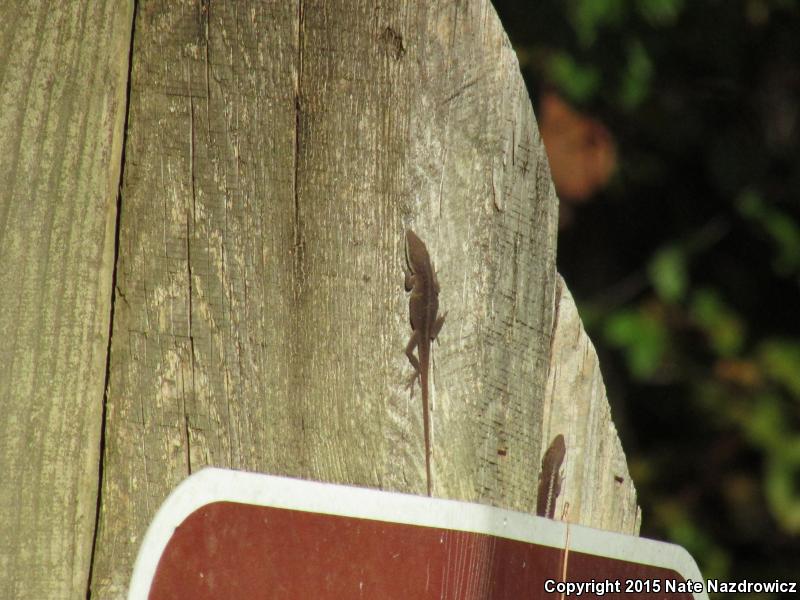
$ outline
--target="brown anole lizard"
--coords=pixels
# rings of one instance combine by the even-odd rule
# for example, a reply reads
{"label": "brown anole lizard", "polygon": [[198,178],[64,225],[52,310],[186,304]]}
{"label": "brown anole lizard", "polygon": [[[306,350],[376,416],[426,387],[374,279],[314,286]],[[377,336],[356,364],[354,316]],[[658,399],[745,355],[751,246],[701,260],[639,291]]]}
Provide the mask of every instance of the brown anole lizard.
{"label": "brown anole lizard", "polygon": [[[427,494],[431,496],[431,465],[429,395],[430,350],[431,344],[441,329],[447,314],[437,317],[439,287],[435,271],[425,244],[410,228],[406,233],[406,260],[408,269],[405,273],[405,290],[411,292],[409,300],[409,309],[410,321],[413,332],[404,353],[416,371],[408,385],[413,388],[414,381],[419,378],[422,397],[425,453],[427,484]],[[416,347],[418,356],[413,355]]]}
{"label": "brown anole lizard", "polygon": [[553,519],[555,515],[555,504],[561,490],[562,478],[560,472],[566,453],[565,441],[562,434],[558,434],[553,440],[543,456],[538,486],[536,515]]}

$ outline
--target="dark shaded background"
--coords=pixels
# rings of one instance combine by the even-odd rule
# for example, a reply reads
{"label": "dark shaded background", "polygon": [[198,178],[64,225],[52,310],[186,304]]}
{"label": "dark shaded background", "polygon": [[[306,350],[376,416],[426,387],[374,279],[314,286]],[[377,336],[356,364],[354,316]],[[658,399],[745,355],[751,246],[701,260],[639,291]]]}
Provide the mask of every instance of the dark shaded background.
{"label": "dark shaded background", "polygon": [[800,581],[800,321],[798,317],[800,272],[800,3],[793,1],[580,0],[494,1],[517,52],[548,152],[563,210],[557,263],[577,301],[582,318],[598,350],[608,393],[643,509],[642,535],[682,544],[695,557],[705,577],[739,581]]}

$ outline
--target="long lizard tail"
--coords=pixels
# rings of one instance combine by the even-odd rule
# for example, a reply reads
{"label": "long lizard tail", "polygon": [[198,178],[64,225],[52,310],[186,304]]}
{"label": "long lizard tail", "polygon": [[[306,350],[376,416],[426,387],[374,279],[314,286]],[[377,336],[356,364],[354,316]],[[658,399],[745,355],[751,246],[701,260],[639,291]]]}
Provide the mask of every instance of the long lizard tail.
{"label": "long lizard tail", "polygon": [[429,356],[425,357],[422,356],[423,352],[420,346],[420,362],[428,367],[420,370],[420,383],[423,407],[423,420],[426,468],[427,496],[431,497],[432,488],[431,461],[430,424],[429,385]]}

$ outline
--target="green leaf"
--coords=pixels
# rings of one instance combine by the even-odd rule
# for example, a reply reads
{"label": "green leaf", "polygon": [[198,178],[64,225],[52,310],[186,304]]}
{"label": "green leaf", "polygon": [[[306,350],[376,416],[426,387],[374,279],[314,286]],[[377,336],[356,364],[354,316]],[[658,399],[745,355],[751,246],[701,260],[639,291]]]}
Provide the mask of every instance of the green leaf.
{"label": "green leaf", "polygon": [[759,193],[753,190],[747,190],[740,195],[737,201],[737,208],[743,216],[763,229],[776,251],[776,255],[773,259],[772,266],[777,273],[783,276],[791,275],[800,269],[800,226],[787,214],[773,207],[769,206]]}
{"label": "green leaf", "polygon": [[740,411],[740,416],[739,420],[741,425],[754,445],[769,451],[773,450],[779,445],[780,441],[786,434],[785,428],[786,416],[782,408],[782,401],[778,395],[766,393],[762,393],[755,396],[751,402],[744,406],[745,410]]}
{"label": "green leaf", "polygon": [[652,62],[644,47],[638,40],[628,46],[628,59],[619,90],[619,102],[624,109],[629,111],[637,108],[645,99],[649,93],[653,72]]}
{"label": "green leaf", "polygon": [[589,47],[595,42],[599,30],[608,25],[616,25],[620,23],[626,11],[624,0],[572,0],[569,5],[569,17],[579,42],[584,47]]}
{"label": "green leaf", "polygon": [[795,399],[800,399],[800,342],[792,339],[777,339],[773,338],[762,343],[757,352],[759,363],[768,377],[786,387]]}
{"label": "green leaf", "polygon": [[665,325],[662,320],[652,313],[641,310],[626,310],[615,313],[607,320],[604,330],[604,335],[610,344],[621,349],[624,353],[628,367],[634,377],[644,380],[653,376],[661,365],[668,345],[668,333]]}
{"label": "green leaf", "polygon": [[682,11],[684,6],[684,0],[637,0],[636,4],[637,10],[642,17],[649,23],[654,26],[668,26],[673,25]]}
{"label": "green leaf", "polygon": [[785,444],[781,451],[771,453],[768,460],[765,481],[765,489],[768,502],[774,515],[786,531],[796,534],[800,533],[800,440],[795,438]]}
{"label": "green leaf", "polygon": [[675,303],[684,297],[688,283],[688,279],[685,252],[677,246],[670,246],[660,249],[651,260],[648,266],[648,276],[659,297],[667,303]]}
{"label": "green leaf", "polygon": [[548,71],[549,77],[560,90],[572,101],[579,104],[584,102],[593,96],[599,88],[600,80],[600,74],[596,67],[578,65],[571,56],[560,51],[552,56],[548,65]]}
{"label": "green leaf", "polygon": [[744,343],[745,327],[743,322],[739,316],[725,304],[716,292],[708,289],[701,289],[694,294],[691,300],[689,311],[690,315],[701,329],[706,333],[712,348],[719,356],[730,357],[739,353]]}

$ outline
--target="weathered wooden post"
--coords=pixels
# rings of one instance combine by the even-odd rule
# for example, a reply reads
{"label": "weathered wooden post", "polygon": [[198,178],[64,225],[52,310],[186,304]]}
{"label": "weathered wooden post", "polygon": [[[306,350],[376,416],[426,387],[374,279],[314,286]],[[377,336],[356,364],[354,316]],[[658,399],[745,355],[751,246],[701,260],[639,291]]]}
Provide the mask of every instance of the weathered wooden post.
{"label": "weathered wooden post", "polygon": [[185,475],[209,465],[422,494],[427,492],[422,401],[406,384],[413,371],[404,354],[410,331],[403,272],[405,230],[411,227],[424,240],[438,271],[440,310],[449,314],[433,350],[430,377],[431,495],[534,512],[543,454],[558,433],[567,441],[556,514],[577,522],[635,534],[640,523],[635,494],[609,413],[596,358],[555,267],[556,200],[538,130],[513,50],[489,2],[359,4],[347,1],[270,3],[141,2],[125,5],[51,7],[0,32],[6,63],[0,63],[2,211],[0,261],[0,383],[7,423],[0,459],[7,480],[0,493],[0,570],[13,574],[0,584],[0,595],[15,598],[72,597],[123,598],[140,539],[157,506]]}

